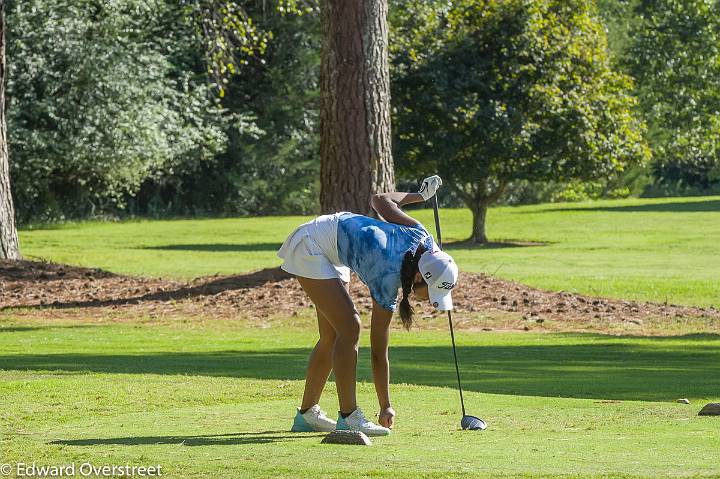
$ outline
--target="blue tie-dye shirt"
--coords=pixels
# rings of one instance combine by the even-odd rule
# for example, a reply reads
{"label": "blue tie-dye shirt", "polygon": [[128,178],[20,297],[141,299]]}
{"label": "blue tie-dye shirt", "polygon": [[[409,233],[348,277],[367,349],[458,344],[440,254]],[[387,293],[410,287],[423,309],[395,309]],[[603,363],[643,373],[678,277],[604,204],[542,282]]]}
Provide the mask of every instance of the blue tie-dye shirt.
{"label": "blue tie-dye shirt", "polygon": [[401,286],[400,271],[405,254],[408,250],[414,252],[421,242],[425,245],[427,249],[432,249],[432,237],[421,224],[411,227],[382,221],[365,216],[348,213],[339,217],[337,242],[340,261],[356,273],[369,288],[372,298],[385,309],[395,311],[397,303],[398,291]]}

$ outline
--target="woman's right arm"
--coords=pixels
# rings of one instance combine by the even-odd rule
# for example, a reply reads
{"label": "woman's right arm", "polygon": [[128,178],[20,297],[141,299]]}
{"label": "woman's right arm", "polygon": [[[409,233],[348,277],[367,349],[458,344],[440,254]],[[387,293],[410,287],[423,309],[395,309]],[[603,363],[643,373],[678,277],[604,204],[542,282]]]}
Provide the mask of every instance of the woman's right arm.
{"label": "woman's right arm", "polygon": [[371,321],[371,360],[374,382],[380,408],[379,417],[380,424],[385,427],[392,428],[395,416],[395,412],[391,405],[389,386],[389,359],[388,354],[390,327],[393,312],[385,309],[373,300],[373,307]]}

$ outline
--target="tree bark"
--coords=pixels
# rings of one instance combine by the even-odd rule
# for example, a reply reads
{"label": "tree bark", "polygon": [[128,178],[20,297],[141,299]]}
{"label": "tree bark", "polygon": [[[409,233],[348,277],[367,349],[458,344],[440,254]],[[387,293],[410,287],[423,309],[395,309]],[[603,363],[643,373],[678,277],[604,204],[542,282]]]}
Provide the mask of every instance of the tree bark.
{"label": "tree bark", "polygon": [[488,204],[483,202],[476,202],[471,209],[473,218],[471,241],[475,243],[482,244],[488,243],[485,227]]}
{"label": "tree bark", "polygon": [[488,179],[484,178],[479,180],[471,186],[471,193],[457,186],[451,186],[458,194],[466,205],[471,211],[473,216],[472,231],[469,241],[480,244],[485,244],[489,242],[486,233],[486,220],[488,207],[499,199],[508,184],[503,181],[499,181],[494,191],[491,191]]}
{"label": "tree bark", "polygon": [[394,171],[391,151],[390,88],[388,54],[387,0],[321,0],[322,27],[320,128],[321,132],[320,148],[321,160],[321,209],[324,214],[344,210],[364,214],[372,212],[369,203],[371,194],[393,190],[394,186]]}
{"label": "tree bark", "polygon": [[14,214],[14,207],[11,194],[9,168],[5,114],[5,76],[6,72],[5,65],[5,0],[0,0],[0,259],[20,259],[19,245]]}

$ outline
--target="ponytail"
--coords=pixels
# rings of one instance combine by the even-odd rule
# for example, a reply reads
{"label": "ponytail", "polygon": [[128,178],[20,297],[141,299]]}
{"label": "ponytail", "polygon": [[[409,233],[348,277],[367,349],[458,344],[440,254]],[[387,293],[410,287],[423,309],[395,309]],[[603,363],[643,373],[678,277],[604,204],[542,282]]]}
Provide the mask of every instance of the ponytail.
{"label": "ponytail", "polygon": [[402,299],[399,305],[399,312],[403,325],[409,331],[413,323],[414,313],[414,309],[410,303],[409,299],[409,295],[413,288],[414,279],[415,275],[418,271],[418,265],[420,257],[427,249],[422,245],[419,245],[414,254],[410,251],[406,252],[402,263],[400,272],[402,289]]}

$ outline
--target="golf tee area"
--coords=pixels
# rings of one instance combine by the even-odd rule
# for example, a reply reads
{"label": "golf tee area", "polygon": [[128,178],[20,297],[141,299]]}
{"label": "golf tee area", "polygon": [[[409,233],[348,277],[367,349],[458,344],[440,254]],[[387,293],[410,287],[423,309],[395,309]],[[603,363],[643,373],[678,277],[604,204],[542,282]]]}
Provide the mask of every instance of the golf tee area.
{"label": "golf tee area", "polygon": [[[490,208],[487,219],[493,242],[482,246],[466,243],[471,214],[465,209],[441,209],[444,247],[456,260],[462,275],[453,293],[457,352],[467,412],[487,421],[486,431],[463,431],[447,316],[417,301],[415,326],[408,333],[395,318],[390,337],[390,391],[397,417],[391,435],[372,438],[372,447],[320,443],[324,434],[289,432],[302,395],[308,356],[318,337],[315,309],[295,279],[280,270],[276,251],[290,232],[310,216],[73,223],[27,226],[20,231],[24,262],[0,262],[0,465],[12,465],[6,477],[23,477],[18,465],[161,466],[161,478],[476,478],[513,477],[602,478],[720,477],[720,416],[698,416],[703,405],[720,400],[720,197],[689,198],[635,199]],[[358,364],[358,404],[372,421],[378,409],[369,348],[371,299],[365,286],[354,276],[349,290],[363,321]],[[331,379],[319,403],[331,418],[337,417],[337,396]],[[434,234],[432,209],[410,211]]]}

